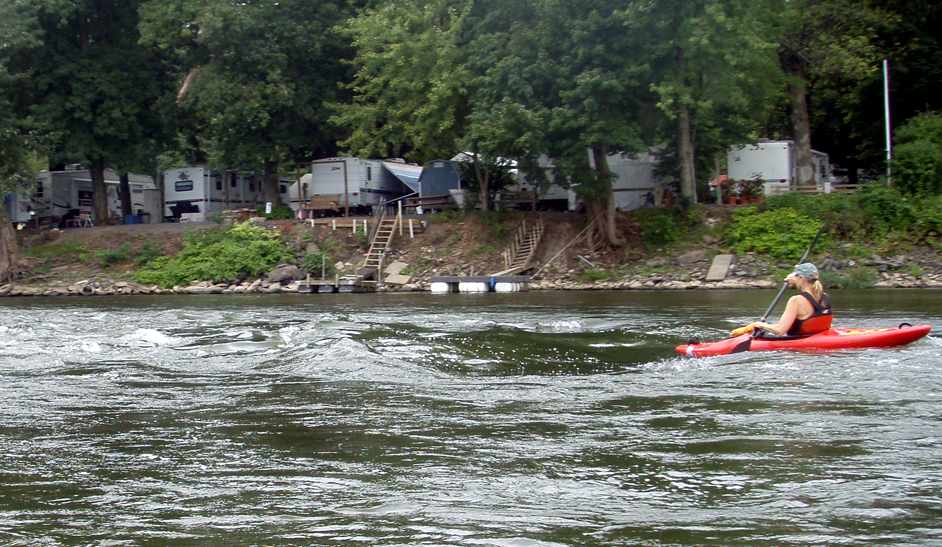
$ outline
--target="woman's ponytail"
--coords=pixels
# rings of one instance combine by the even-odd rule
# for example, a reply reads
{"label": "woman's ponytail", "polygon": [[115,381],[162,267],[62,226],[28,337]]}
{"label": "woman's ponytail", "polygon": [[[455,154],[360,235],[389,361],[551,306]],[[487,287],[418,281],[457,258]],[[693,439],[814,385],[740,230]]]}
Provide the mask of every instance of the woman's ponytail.
{"label": "woman's ponytail", "polygon": [[815,300],[820,302],[821,299],[824,292],[823,286],[820,280],[816,279],[813,283],[811,287],[810,291]]}

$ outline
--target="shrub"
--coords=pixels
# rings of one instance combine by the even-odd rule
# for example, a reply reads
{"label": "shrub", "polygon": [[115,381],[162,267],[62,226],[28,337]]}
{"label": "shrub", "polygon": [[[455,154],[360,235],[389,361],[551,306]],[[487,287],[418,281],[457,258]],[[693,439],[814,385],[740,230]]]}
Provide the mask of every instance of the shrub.
{"label": "shrub", "polygon": [[106,268],[129,260],[131,255],[130,245],[129,243],[125,243],[116,249],[110,250],[104,250],[96,252],[96,256],[102,268]]}
{"label": "shrub", "polygon": [[162,253],[151,241],[146,241],[137,252],[134,258],[135,262],[140,266],[142,266],[162,255]]}
{"label": "shrub", "polygon": [[579,277],[581,281],[590,283],[609,280],[613,277],[613,273],[608,270],[595,268],[586,270],[580,273]]}
{"label": "shrub", "polygon": [[335,274],[335,264],[333,259],[324,251],[317,251],[305,255],[302,261],[301,268],[304,272],[318,278],[322,277],[322,271],[325,279]]}
{"label": "shrub", "polygon": [[910,227],[913,221],[913,209],[909,201],[899,190],[877,183],[866,185],[856,196],[857,206],[866,217],[869,224],[868,228],[871,233],[883,234],[889,231],[904,231]]}
{"label": "shrub", "polygon": [[682,234],[683,230],[673,210],[657,208],[641,209],[634,212],[634,217],[639,224],[641,240],[647,245],[664,245],[677,241]]}
{"label": "shrub", "polygon": [[255,210],[259,216],[263,216],[268,220],[288,220],[294,218],[294,211],[288,206],[281,205],[273,208],[271,214],[265,214],[265,207],[259,207]]}
{"label": "shrub", "polygon": [[872,288],[878,279],[878,275],[876,271],[870,268],[856,268],[842,272],[832,272],[826,271],[822,272],[822,283],[829,288],[858,289]]}
{"label": "shrub", "polygon": [[913,209],[913,224],[912,229],[915,240],[929,242],[942,238],[942,195],[921,199]]}
{"label": "shrub", "polygon": [[934,195],[942,193],[942,145],[924,139],[899,145],[896,149],[893,164],[894,183],[902,191],[909,194]]}
{"label": "shrub", "polygon": [[735,212],[727,236],[731,243],[738,252],[755,252],[769,255],[775,258],[785,260],[797,260],[808,246],[821,226],[821,222],[800,213],[790,208],[785,208],[758,212],[755,207],[744,207]]}
{"label": "shrub", "polygon": [[850,194],[815,194],[809,195],[796,192],[792,192],[780,195],[768,197],[759,210],[773,210],[787,208],[792,209],[808,217],[821,221],[830,233],[841,238],[849,238],[866,232],[868,223],[866,217],[857,204],[856,197]]}
{"label": "shrub", "polygon": [[293,257],[277,232],[247,223],[241,223],[227,229],[209,230],[186,234],[183,249],[174,257],[161,256],[154,259],[146,266],[137,272],[135,277],[139,282],[167,287],[185,284],[198,280],[213,281],[235,281],[243,277],[261,275],[280,263],[290,261]]}

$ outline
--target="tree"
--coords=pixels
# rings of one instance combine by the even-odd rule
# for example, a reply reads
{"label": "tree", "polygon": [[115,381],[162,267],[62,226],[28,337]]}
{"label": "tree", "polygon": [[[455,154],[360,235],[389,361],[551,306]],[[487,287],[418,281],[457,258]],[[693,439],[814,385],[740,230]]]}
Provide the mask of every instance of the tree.
{"label": "tree", "polygon": [[729,146],[755,138],[755,130],[763,118],[766,103],[780,80],[776,59],[776,43],[771,2],[738,0],[706,1],[666,0],[662,2],[636,4],[636,16],[644,20],[646,50],[654,70],[653,90],[658,96],[657,106],[665,117],[668,139],[675,157],[682,196],[693,202],[697,200],[697,165],[706,163]]}
{"label": "tree", "polygon": [[73,2],[38,0],[32,4],[42,33],[42,42],[18,54],[13,71],[24,84],[20,91],[28,97],[32,129],[49,149],[65,157],[81,160],[89,166],[94,187],[94,211],[101,223],[109,218],[104,172],[107,166],[132,163],[133,152],[160,133],[161,119],[158,103],[164,78],[152,52],[139,44],[138,21],[139,1],[102,0]]}
{"label": "tree", "polygon": [[[811,147],[811,108],[809,104],[810,91],[821,83],[829,83],[836,88],[840,101],[857,97],[856,88],[878,77],[880,56],[875,44],[875,30],[893,22],[893,17],[869,4],[847,0],[800,0],[785,4],[780,13],[782,36],[779,52],[780,63],[787,76],[787,90],[789,99],[792,131],[796,149],[796,177],[798,185],[815,185],[815,173]],[[846,112],[854,111],[858,105],[844,102]]]}
{"label": "tree", "polygon": [[189,143],[212,163],[239,168],[264,168],[265,200],[279,204],[278,167],[287,160],[298,161],[333,152],[336,133],[327,123],[329,111],[326,105],[338,97],[338,83],[346,78],[345,58],[349,56],[348,47],[333,28],[352,13],[350,3],[343,0],[312,2],[305,0],[286,0],[279,2],[232,2],[225,0],[178,0],[168,3],[161,0],[150,0],[144,10],[144,41],[166,51],[179,83],[177,98],[181,116],[191,118]]}
{"label": "tree", "polygon": [[16,192],[24,180],[32,180],[36,174],[30,172],[28,142],[21,130],[22,120],[17,117],[14,98],[15,82],[7,68],[13,55],[21,48],[33,46],[37,43],[36,30],[33,17],[29,9],[30,3],[23,0],[12,0],[0,4],[0,52],[0,283],[11,280],[17,272],[18,252],[16,237],[12,224],[3,205],[3,196],[9,192]]}
{"label": "tree", "polygon": [[353,78],[346,87],[352,94],[351,100],[335,104],[336,113],[331,122],[350,133],[340,144],[356,154],[372,157],[405,156],[421,163],[432,159],[454,156],[465,131],[469,113],[470,75],[467,71],[467,51],[461,48],[461,35],[471,4],[468,0],[390,0],[363,12],[342,25],[341,32],[355,47]]}

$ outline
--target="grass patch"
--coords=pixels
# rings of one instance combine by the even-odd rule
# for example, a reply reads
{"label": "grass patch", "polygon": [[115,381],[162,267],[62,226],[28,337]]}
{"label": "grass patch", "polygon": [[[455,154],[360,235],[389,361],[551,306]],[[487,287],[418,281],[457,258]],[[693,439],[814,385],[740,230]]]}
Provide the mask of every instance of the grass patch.
{"label": "grass patch", "polygon": [[84,247],[80,242],[70,241],[57,242],[41,245],[33,246],[25,250],[24,255],[29,257],[47,260],[59,258],[66,258],[74,260],[86,261],[90,254],[89,250]]}
{"label": "grass patch", "polygon": [[614,278],[617,274],[613,271],[599,268],[583,270],[579,275],[579,280],[585,282],[592,283],[596,282],[607,281]]}
{"label": "grass patch", "polygon": [[822,283],[829,288],[852,289],[859,289],[872,288],[879,279],[878,272],[872,268],[860,267],[838,272],[822,272]]}

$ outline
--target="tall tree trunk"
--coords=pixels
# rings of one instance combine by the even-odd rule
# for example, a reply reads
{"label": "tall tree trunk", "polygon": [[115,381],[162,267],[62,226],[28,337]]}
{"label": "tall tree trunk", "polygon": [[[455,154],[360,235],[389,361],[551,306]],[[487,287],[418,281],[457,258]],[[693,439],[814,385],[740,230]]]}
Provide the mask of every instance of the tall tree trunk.
{"label": "tall tree trunk", "polygon": [[126,172],[122,172],[119,177],[119,195],[121,206],[122,216],[125,217],[129,215],[133,215],[131,195],[129,180],[129,174]]}
{"label": "tall tree trunk", "polygon": [[105,164],[104,158],[97,158],[91,162],[90,173],[93,185],[95,222],[102,225],[108,223],[110,217],[108,203],[107,189],[104,176]]}
{"label": "tall tree trunk", "polygon": [[15,232],[12,224],[2,203],[2,199],[0,199],[0,283],[5,283],[11,281],[17,273],[18,255],[18,249]]}
{"label": "tall tree trunk", "polygon": [[490,207],[489,198],[489,173],[487,169],[482,169],[479,160],[479,156],[475,153],[473,157],[473,165],[479,189],[479,206],[482,211],[488,211]]}
{"label": "tall tree trunk", "polygon": [[678,113],[678,150],[680,169],[680,183],[681,195],[689,200],[693,203],[697,203],[697,195],[693,140],[691,126],[689,108],[685,105],[680,105]]}
{"label": "tall tree trunk", "polygon": [[273,160],[269,160],[264,163],[264,196],[266,202],[271,202],[273,208],[281,205],[279,189],[278,162]]}
{"label": "tall tree trunk", "polygon": [[815,185],[816,179],[811,145],[810,126],[810,120],[807,99],[807,81],[804,69],[800,64],[796,63],[790,67],[790,77],[788,81],[788,91],[791,108],[791,117],[796,158],[795,174],[796,184],[800,186],[807,185]]}
{"label": "tall tree trunk", "polygon": [[611,172],[607,161],[608,149],[605,145],[591,147],[597,176],[599,181],[600,191],[594,200],[594,214],[602,219],[599,225],[603,229],[604,237],[611,246],[620,247],[625,245],[625,241],[618,233],[616,221],[617,220],[615,204],[611,181]]}

